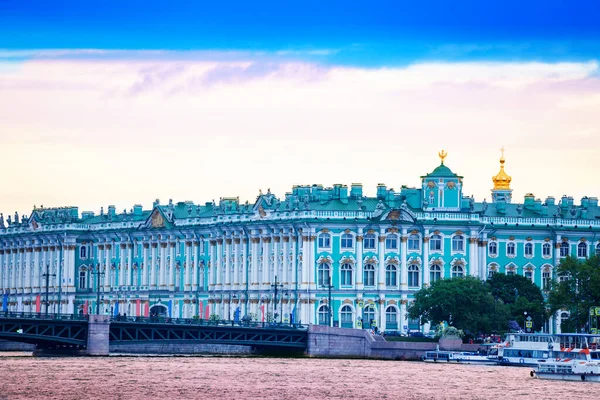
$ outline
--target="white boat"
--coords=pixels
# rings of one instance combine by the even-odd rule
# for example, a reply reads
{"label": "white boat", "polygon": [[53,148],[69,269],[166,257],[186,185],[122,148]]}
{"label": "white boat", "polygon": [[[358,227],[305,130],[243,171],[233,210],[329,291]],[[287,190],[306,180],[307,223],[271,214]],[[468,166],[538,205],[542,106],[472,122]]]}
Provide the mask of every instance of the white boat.
{"label": "white boat", "polygon": [[554,359],[538,363],[537,367],[530,372],[530,376],[542,379],[558,380],[581,381],[600,382],[600,336],[596,335],[578,334],[562,334],[558,336],[560,349],[554,352]]}
{"label": "white boat", "polygon": [[427,351],[421,358],[421,360],[426,362],[447,363],[479,364],[482,365],[494,365],[498,363],[498,361],[495,355],[473,352],[438,351]]}
{"label": "white boat", "polygon": [[505,336],[504,342],[498,345],[498,360],[501,365],[516,366],[527,366],[531,367],[536,366],[540,363],[554,358],[553,353],[560,350],[559,335],[545,334],[510,333]]}

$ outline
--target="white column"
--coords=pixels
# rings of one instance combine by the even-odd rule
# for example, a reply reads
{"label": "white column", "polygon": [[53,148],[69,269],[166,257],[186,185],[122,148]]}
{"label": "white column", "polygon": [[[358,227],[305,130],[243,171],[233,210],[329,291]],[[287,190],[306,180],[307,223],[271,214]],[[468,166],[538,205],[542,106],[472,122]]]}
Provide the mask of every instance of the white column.
{"label": "white column", "polygon": [[[400,290],[405,292],[408,288],[408,277],[407,262],[408,258],[407,241],[408,237],[407,236],[407,229],[403,227],[401,238],[400,237],[401,243],[401,252],[400,256],[401,262],[401,277]],[[403,321],[400,322],[403,323]]]}
{"label": "white column", "polygon": [[[378,290],[385,290],[386,286],[385,277],[385,271],[386,267],[385,262],[385,238],[386,240],[385,229],[381,228],[378,239],[378,257],[379,261],[378,266],[378,280],[377,284]],[[385,314],[383,317],[383,321],[385,321]],[[384,327],[379,327],[382,329]]]}
{"label": "white column", "polygon": [[262,237],[261,239],[263,252],[262,253],[262,275],[261,282],[263,290],[268,290],[270,286],[269,270],[270,258],[270,246],[269,246],[271,239],[270,237]]}
{"label": "white column", "polygon": [[[429,253],[429,244],[430,238],[426,230],[423,239],[423,263],[422,267],[423,271],[423,286],[429,286],[430,282],[430,276]],[[442,278],[444,275],[444,271],[442,271]]]}
{"label": "white column", "polygon": [[[32,288],[32,292],[36,293],[40,293],[40,263],[41,249],[40,245],[36,245],[34,249],[33,282]],[[0,267],[2,264],[0,260]]]}
{"label": "white column", "polygon": [[379,310],[379,316],[378,329],[382,332],[386,330],[386,322],[385,307],[386,309],[385,302],[385,295],[382,295],[379,300],[378,302]]}
{"label": "white column", "polygon": [[[133,276],[134,271],[133,270],[133,254],[134,256],[133,245],[138,246],[138,244],[134,242],[131,242],[127,244],[127,258],[126,265],[127,263],[126,277],[125,284],[128,286],[132,286],[134,281]],[[137,275],[137,270],[135,272]],[[139,285],[139,282],[136,283]]]}
{"label": "white column", "polygon": [[177,277],[175,266],[176,248],[176,243],[171,241],[169,245],[170,250],[169,271],[168,277],[169,287],[169,291],[174,291],[176,287],[179,288],[179,282],[175,282]]}
{"label": "white column", "polygon": [[111,282],[110,281],[111,263],[110,252],[111,248],[111,244],[106,244],[103,246],[105,255],[104,256],[104,267],[105,265],[104,274],[104,290],[106,291],[110,291]]}
{"label": "white column", "polygon": [[[292,259],[291,282],[293,287],[300,286],[298,282],[302,283],[302,277],[298,273],[298,268],[299,262],[298,257],[300,248],[303,242],[302,235],[292,236],[290,240],[293,241],[292,252]],[[298,300],[296,297],[295,301],[297,302]]]}
{"label": "white column", "polygon": [[258,271],[259,273],[258,263],[259,249],[260,237],[251,237],[252,246],[251,273],[251,286],[253,290],[259,289],[259,276]]}
{"label": "white column", "polygon": [[210,264],[208,270],[208,290],[213,290],[215,283],[215,275],[217,260],[217,254],[216,239],[212,239],[210,242]]}
{"label": "white column", "polygon": [[[314,232],[311,232],[309,240],[309,285],[311,291],[317,290],[316,283],[316,263],[315,252],[316,236]],[[316,310],[316,302],[311,308],[310,306],[311,314],[313,309]],[[333,268],[333,264],[331,267]]]}
{"label": "white column", "polygon": [[222,282],[223,260],[223,238],[218,238],[216,242],[216,252],[215,275],[215,279],[216,277],[215,286],[215,290],[222,290]]}
{"label": "white column", "polygon": [[[241,271],[240,288],[245,288],[250,275],[249,276],[248,263],[248,256],[247,251],[248,239],[244,237],[241,240],[240,246],[241,246],[240,250],[241,264]],[[245,309],[244,312],[246,314],[249,312]],[[245,308],[245,301],[244,306]]]}
{"label": "white column", "polygon": [[17,256],[17,268],[18,274],[17,289],[17,293],[23,293],[24,283],[23,277],[24,265],[24,254],[25,249],[23,247],[19,249]]}
{"label": "white column", "polygon": [[[276,236],[274,235],[272,239],[273,239],[274,262],[274,276],[277,276],[279,282],[282,282],[281,259],[280,261],[281,253],[281,244],[280,240],[281,240],[280,236]],[[279,310],[280,312],[281,314],[281,310]]]}
{"label": "white column", "polygon": [[152,257],[148,264],[150,276],[149,288],[152,290],[157,288],[157,274],[158,256],[159,252],[158,247],[159,243],[153,242],[155,243],[151,243],[151,247]]}
{"label": "white column", "polygon": [[233,290],[239,290],[240,280],[240,266],[241,262],[240,258],[241,242],[240,238],[236,236],[233,240],[233,277],[232,282],[233,286]]}
{"label": "white column", "polygon": [[225,256],[223,266],[225,274],[225,289],[231,289],[231,278],[232,256],[231,250],[232,244],[232,239],[228,236],[225,240]]}
{"label": "white column", "polygon": [[400,303],[400,316],[399,325],[398,327],[402,334],[407,332],[404,328],[405,324],[406,326],[408,325],[407,312],[406,302],[407,302],[406,298],[406,294],[404,294]]}
{"label": "white column", "polygon": [[0,248],[0,294],[4,293],[6,288],[5,284],[6,270],[4,263],[5,258],[4,253],[5,251],[3,247],[1,250]]}
{"label": "white column", "polygon": [[150,244],[146,242],[142,242],[143,254],[143,258],[142,281],[140,286],[147,286],[149,285],[149,281],[148,281],[150,265],[149,260],[149,250]]}
{"label": "white column", "polygon": [[168,242],[160,242],[160,257],[159,280],[159,290],[167,290],[166,277],[166,271],[167,265],[166,267],[167,250]]}
{"label": "white column", "polygon": [[469,269],[472,276],[477,277],[479,276],[478,257],[478,248],[477,241],[476,232],[471,232],[471,236],[469,239]]}
{"label": "white column", "polygon": [[487,254],[487,238],[485,234],[483,240],[478,241],[478,250],[479,262],[478,266],[480,279],[487,280],[487,258],[486,260]]}
{"label": "white column", "polygon": [[363,277],[363,238],[362,234],[363,232],[362,228],[359,228],[357,233],[355,246],[356,246],[357,261],[356,270],[356,290],[363,290],[364,286]]}
{"label": "white column", "polygon": [[[64,245],[65,252],[64,255],[64,264],[65,282],[66,292],[74,293],[76,289],[75,287],[76,283],[75,258],[76,244]],[[69,301],[69,311],[72,306],[72,297]]]}
{"label": "white column", "polygon": [[193,260],[191,257],[189,261],[193,271],[192,284],[192,291],[195,292],[198,290],[199,282],[199,267],[200,269],[198,246],[199,242],[196,240],[192,240],[192,248]]}
{"label": "white column", "polygon": [[121,243],[118,248],[119,250],[119,279],[118,286],[124,286],[125,284],[125,272],[126,268],[125,263],[126,245],[125,243]]}
{"label": "white column", "polygon": [[282,236],[283,244],[283,252],[282,275],[282,280],[283,284],[287,286],[290,282],[289,275],[289,267],[290,263],[289,259],[290,247],[290,239],[289,235]]}
{"label": "white column", "polygon": [[[555,257],[556,263],[555,267],[559,265],[560,263],[560,259],[561,259],[560,255],[561,235],[557,235],[556,237],[555,248]],[[560,318],[561,317],[557,318],[558,322],[559,330],[560,328]]]}
{"label": "white column", "polygon": [[185,272],[184,287],[184,291],[188,292],[191,291],[192,286],[191,285],[193,262],[191,254],[192,250],[192,242],[187,240],[185,242]]}
{"label": "white column", "polygon": [[302,232],[302,277],[300,287],[301,291],[306,291],[309,287],[310,262],[310,252],[309,248],[310,244],[310,232]]}
{"label": "white column", "polygon": [[24,289],[24,293],[31,293],[31,270],[32,258],[33,248],[31,247],[27,247],[25,251],[26,251],[25,256],[25,266],[24,271],[25,269]]}

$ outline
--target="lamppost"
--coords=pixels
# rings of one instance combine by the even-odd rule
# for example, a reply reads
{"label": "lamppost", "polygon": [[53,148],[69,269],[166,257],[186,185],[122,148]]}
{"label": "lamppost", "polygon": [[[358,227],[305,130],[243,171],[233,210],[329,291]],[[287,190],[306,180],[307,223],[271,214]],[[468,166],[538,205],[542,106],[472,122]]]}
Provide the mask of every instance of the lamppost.
{"label": "lamppost", "polygon": [[96,290],[97,294],[96,309],[96,314],[99,315],[100,313],[100,283],[99,285],[100,280],[100,276],[103,276],[104,274],[105,273],[100,270],[100,264],[97,265],[97,266],[92,273],[92,274],[96,276]]}
{"label": "lamppost", "polygon": [[277,316],[277,297],[278,291],[284,287],[284,285],[280,283],[278,283],[277,276],[275,276],[275,280],[273,284],[271,286],[274,290],[273,314],[273,321],[276,322]]}
{"label": "lamppost", "polygon": [[232,310],[232,304],[231,306],[232,299],[236,299],[237,298],[236,294],[231,294],[233,293],[229,292],[229,300],[228,302],[229,306],[229,310],[228,315],[230,321],[232,320],[231,316]]}
{"label": "lamppost", "polygon": [[45,301],[46,308],[45,313],[46,318],[48,314],[49,302],[48,296],[49,298],[49,277],[51,276],[55,278],[56,274],[50,274],[49,271],[49,265],[47,262],[46,269],[46,273],[42,274],[43,278],[44,276],[46,281]]}
{"label": "lamppost", "polygon": [[328,310],[328,326],[331,326],[331,321],[333,316],[332,299],[332,290],[333,286],[331,283],[331,275],[332,274],[328,273],[327,278],[327,285],[322,285],[321,288],[329,290],[328,291],[328,302],[327,306]]}

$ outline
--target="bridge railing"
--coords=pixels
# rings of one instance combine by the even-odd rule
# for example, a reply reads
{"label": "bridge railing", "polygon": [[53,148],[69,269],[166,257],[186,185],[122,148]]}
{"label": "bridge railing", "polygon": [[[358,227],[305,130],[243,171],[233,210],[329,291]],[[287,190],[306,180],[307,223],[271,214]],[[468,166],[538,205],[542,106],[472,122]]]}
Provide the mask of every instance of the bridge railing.
{"label": "bridge railing", "polygon": [[79,321],[88,319],[88,315],[76,314],[48,313],[15,312],[8,311],[2,311],[0,314],[0,318],[8,318],[15,319],[13,318],[24,319],[35,319],[58,320],[79,320]]}
{"label": "bridge railing", "polygon": [[165,323],[179,325],[219,326],[260,328],[277,329],[283,329],[304,330],[308,330],[308,325],[283,323],[250,321],[218,320],[212,320],[193,318],[174,318],[158,316],[146,317],[136,316],[138,317],[128,316],[111,316],[111,321],[118,322],[156,323],[165,324]]}

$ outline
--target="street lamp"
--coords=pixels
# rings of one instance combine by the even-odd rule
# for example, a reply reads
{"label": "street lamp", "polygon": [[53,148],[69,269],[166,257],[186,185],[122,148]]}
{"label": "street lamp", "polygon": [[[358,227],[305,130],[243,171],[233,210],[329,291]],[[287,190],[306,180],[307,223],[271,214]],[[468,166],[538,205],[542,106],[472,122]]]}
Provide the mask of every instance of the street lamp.
{"label": "street lamp", "polygon": [[332,299],[332,290],[333,286],[331,283],[331,275],[332,274],[328,273],[327,280],[327,285],[322,285],[321,288],[326,289],[324,288],[328,289],[328,306],[327,304],[328,310],[328,326],[331,326],[331,321],[333,316]]}
{"label": "street lamp", "polygon": [[229,292],[229,303],[228,301],[229,307],[229,318],[230,322],[232,320],[231,316],[232,308],[231,304],[232,299],[236,299],[236,294],[231,294],[233,293]]}
{"label": "street lamp", "polygon": [[50,274],[49,271],[49,265],[47,262],[46,267],[46,273],[42,274],[43,278],[44,276],[46,281],[45,302],[46,307],[45,314],[46,318],[48,314],[49,302],[48,295],[49,297],[49,280],[50,276],[55,277],[56,277],[56,274]]}
{"label": "street lamp", "polygon": [[97,266],[92,273],[92,274],[96,276],[96,290],[97,294],[96,309],[96,314],[99,315],[100,313],[100,283],[99,285],[100,276],[104,276],[104,272],[101,272],[100,268],[100,264],[97,265]]}
{"label": "street lamp", "polygon": [[270,285],[274,290],[273,314],[273,321],[276,322],[277,316],[277,297],[278,291],[284,287],[284,285],[280,283],[278,283],[277,278],[275,275],[275,279],[274,284]]}

